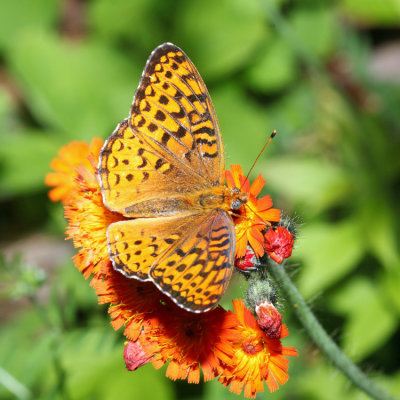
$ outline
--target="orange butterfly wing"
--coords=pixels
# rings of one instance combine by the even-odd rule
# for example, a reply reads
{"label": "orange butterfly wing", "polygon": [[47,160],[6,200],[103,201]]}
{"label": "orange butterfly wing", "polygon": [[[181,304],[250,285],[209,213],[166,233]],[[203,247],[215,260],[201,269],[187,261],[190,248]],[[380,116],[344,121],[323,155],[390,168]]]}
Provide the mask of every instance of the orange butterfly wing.
{"label": "orange butterfly wing", "polygon": [[194,203],[195,193],[209,193],[221,187],[224,181],[224,167],[225,161],[221,134],[212,103],[204,83],[191,61],[177,46],[167,43],[155,49],[148,60],[134,98],[130,118],[121,122],[106,142],[100,155],[99,174],[104,203],[110,209],[138,219],[118,222],[110,225],[107,232],[110,256],[115,268],[127,276],[143,280],[151,280],[166,294],[181,307],[189,311],[198,312],[207,311],[217,303],[223,294],[231,276],[235,243],[235,231],[233,221],[227,212],[217,207],[206,209],[198,208]]}
{"label": "orange butterfly wing", "polygon": [[219,211],[210,215],[200,223],[196,220],[197,225],[193,227],[190,236],[178,244],[165,258],[154,264],[150,270],[150,275],[153,281],[162,291],[170,296],[177,304],[186,309],[195,312],[203,312],[210,309],[219,302],[231,278],[234,253],[235,228],[231,217],[225,211]]}
{"label": "orange butterfly wing", "polygon": [[99,172],[104,202],[111,210],[121,212],[128,216],[137,216],[134,205],[158,199],[166,195],[172,198],[179,197],[184,193],[190,193],[195,190],[223,184],[224,180],[225,157],[220,129],[210,97],[203,81],[193,64],[181,49],[167,42],[155,49],[150,56],[145,68],[131,108],[131,115],[128,122],[123,121],[105,143],[100,157]]}
{"label": "orange butterfly wing", "polygon": [[115,268],[128,277],[132,277],[142,280],[151,280],[178,305],[193,312],[204,312],[213,307],[219,300],[223,294],[231,276],[233,259],[232,245],[235,233],[232,219],[225,211],[217,211],[210,214],[198,214],[181,216],[150,218],[141,218],[118,222],[111,224],[107,232],[111,259]]}

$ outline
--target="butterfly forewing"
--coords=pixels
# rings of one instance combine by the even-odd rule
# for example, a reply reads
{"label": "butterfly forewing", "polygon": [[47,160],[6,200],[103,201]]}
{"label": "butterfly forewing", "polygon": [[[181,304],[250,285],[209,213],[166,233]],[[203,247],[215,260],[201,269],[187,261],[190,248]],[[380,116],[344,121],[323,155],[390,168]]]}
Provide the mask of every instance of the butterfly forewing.
{"label": "butterfly forewing", "polygon": [[[99,168],[100,182],[105,205],[113,211],[117,211],[129,216],[150,216],[149,206],[143,210],[141,204],[149,204],[153,201],[160,203],[159,199],[173,199],[204,187],[204,180],[179,167],[174,162],[169,160],[167,156],[163,156],[141,140],[130,128],[127,120],[123,120],[104,145],[101,154]],[[162,214],[161,210],[154,210],[154,215]],[[132,209],[136,209],[136,214]]]}
{"label": "butterfly forewing", "polygon": [[194,65],[181,49],[171,44],[167,43],[156,48],[150,57],[144,70],[143,75],[135,96],[131,111],[131,127],[138,132],[138,135],[150,145],[161,152],[165,151],[184,169],[189,168],[193,175],[199,175],[213,183],[220,184],[224,181],[224,172],[225,163],[223,145],[219,127],[208,91],[200,75]]}

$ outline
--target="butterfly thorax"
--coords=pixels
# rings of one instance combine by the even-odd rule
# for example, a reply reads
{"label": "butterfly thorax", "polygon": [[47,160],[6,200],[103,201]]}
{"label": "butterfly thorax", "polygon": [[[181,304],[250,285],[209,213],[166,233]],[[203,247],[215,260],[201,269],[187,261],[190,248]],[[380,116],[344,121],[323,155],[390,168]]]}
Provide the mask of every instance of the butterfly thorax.
{"label": "butterfly thorax", "polygon": [[208,210],[213,209],[222,209],[226,211],[239,209],[243,204],[247,203],[248,199],[247,193],[243,193],[237,188],[233,188],[231,189],[223,185],[213,187],[206,191],[202,191],[198,196],[196,200],[197,205],[204,209]]}

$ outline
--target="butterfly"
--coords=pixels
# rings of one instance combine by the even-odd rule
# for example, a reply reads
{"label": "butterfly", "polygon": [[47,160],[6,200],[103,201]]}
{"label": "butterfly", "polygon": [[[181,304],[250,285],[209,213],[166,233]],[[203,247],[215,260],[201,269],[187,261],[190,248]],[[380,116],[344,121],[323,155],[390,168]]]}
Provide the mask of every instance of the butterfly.
{"label": "butterfly", "polygon": [[236,188],[230,189],[225,186],[225,158],[221,132],[210,96],[204,83],[193,63],[181,49],[170,43],[163,43],[152,52],[147,62],[133,100],[129,117],[121,122],[106,141],[101,151],[98,172],[104,205],[110,210],[123,214],[127,219],[110,224],[107,230],[108,252],[114,268],[129,278],[152,282],[179,306],[188,311],[198,313],[208,311],[218,303],[225,291],[232,274],[235,250],[235,227],[230,213],[247,202],[247,195]]}

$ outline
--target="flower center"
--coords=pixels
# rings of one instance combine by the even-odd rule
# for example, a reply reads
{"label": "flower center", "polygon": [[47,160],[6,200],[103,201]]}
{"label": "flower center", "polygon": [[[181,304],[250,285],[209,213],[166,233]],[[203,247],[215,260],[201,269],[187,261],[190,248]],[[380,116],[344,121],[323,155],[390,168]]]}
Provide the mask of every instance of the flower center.
{"label": "flower center", "polygon": [[254,338],[250,338],[242,344],[242,348],[244,352],[250,355],[254,355],[261,351],[262,351],[263,347],[262,341],[258,340],[260,339],[255,337]]}
{"label": "flower center", "polygon": [[183,328],[185,333],[187,337],[199,336],[201,337],[202,336],[204,332],[204,328],[202,324],[198,321],[192,321],[185,324],[184,324]]}
{"label": "flower center", "polygon": [[251,354],[255,354],[257,351],[255,345],[251,343],[248,343],[243,345],[243,349],[246,353]]}

